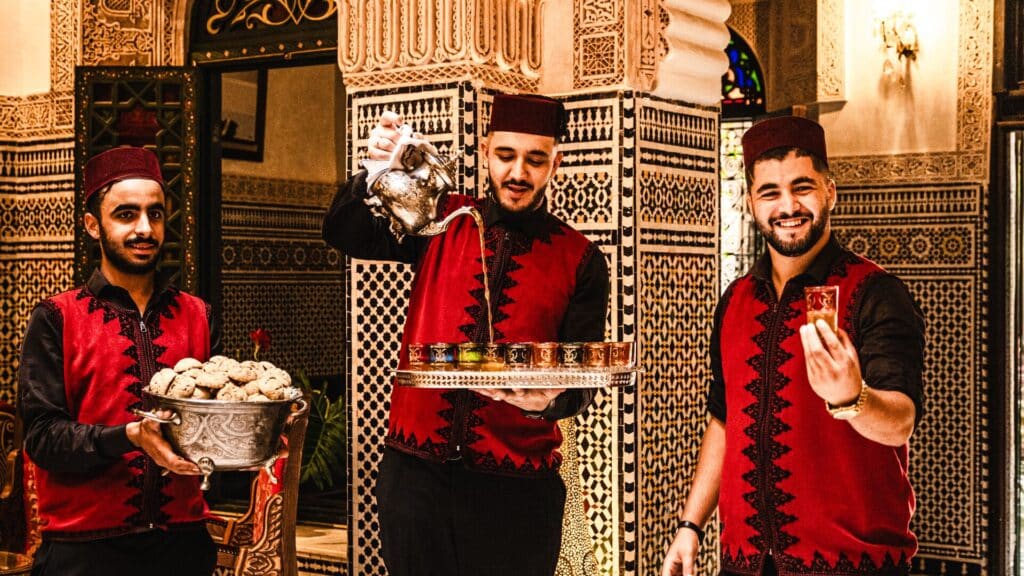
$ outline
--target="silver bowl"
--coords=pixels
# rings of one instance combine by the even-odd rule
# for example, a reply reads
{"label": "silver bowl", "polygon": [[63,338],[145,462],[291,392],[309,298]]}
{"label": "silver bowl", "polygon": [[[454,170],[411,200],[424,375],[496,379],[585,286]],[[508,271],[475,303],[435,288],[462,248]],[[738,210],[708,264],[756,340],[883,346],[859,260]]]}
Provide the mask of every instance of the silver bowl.
{"label": "silver bowl", "polygon": [[[202,490],[209,488],[209,475],[216,470],[231,470],[248,469],[263,466],[269,470],[276,458],[279,437],[293,406],[297,406],[295,413],[304,413],[309,407],[297,388],[292,396],[286,399],[257,402],[169,398],[143,390],[143,398],[153,411],[134,410],[135,415],[159,422],[165,438],[179,455],[197,464],[204,475]],[[172,414],[165,419],[157,414],[160,409]]]}

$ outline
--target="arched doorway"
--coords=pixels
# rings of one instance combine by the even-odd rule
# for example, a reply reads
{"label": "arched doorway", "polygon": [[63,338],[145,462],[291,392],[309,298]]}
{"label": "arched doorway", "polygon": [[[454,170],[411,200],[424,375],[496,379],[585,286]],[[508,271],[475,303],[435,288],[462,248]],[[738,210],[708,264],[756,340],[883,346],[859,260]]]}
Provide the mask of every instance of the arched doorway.
{"label": "arched doorway", "polygon": [[755,118],[765,113],[764,78],[759,64],[749,44],[734,30],[730,28],[730,42],[726,50],[731,65],[722,78],[722,115],[720,131],[720,270],[719,274],[720,288],[723,292],[732,281],[746,273],[760,252],[760,241],[750,216],[744,205],[746,182],[741,143],[742,134],[751,126]]}

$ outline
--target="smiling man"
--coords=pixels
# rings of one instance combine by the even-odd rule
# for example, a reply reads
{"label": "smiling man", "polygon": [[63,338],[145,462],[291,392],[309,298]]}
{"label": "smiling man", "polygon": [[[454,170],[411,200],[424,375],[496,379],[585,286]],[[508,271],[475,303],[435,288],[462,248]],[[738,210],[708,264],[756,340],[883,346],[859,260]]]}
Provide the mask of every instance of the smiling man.
{"label": "smiling man", "polygon": [[[407,367],[409,343],[487,342],[491,317],[496,342],[603,341],[609,282],[606,261],[596,246],[546,210],[546,188],[562,159],[559,145],[565,131],[565,112],[560,102],[538,95],[498,95],[494,98],[488,135],[480,146],[486,161],[488,187],[484,196],[451,194],[445,198],[441,216],[464,206],[474,206],[483,216],[492,309],[486,312],[478,230],[472,218],[457,218],[441,236],[394,238],[386,219],[374,217],[362,200],[366,194],[365,172],[357,173],[336,196],[324,223],[324,237],[331,245],[356,258],[400,261],[415,265],[415,273],[398,366]],[[554,573],[560,548],[565,489],[559,474],[561,436],[556,420],[582,412],[593,398],[590,390],[437,390],[393,388],[388,431],[376,489],[383,557],[391,576],[473,576],[482,575],[549,576]],[[398,141],[401,117],[386,111],[369,137],[369,158],[387,160]]]}
{"label": "smiling man", "polygon": [[166,209],[162,175],[156,155],[142,148],[121,147],[98,154],[87,163],[84,174],[85,231],[100,244],[101,264],[85,285],[44,300],[31,314],[23,345],[19,371],[19,409],[24,420],[26,453],[37,468],[37,489],[43,541],[35,556],[34,576],[100,576],[133,574],[207,576],[215,569],[216,549],[205,527],[207,508],[199,487],[197,466],[175,454],[154,421],[138,421],[131,409],[142,406],[141,389],[157,371],[189,356],[203,361],[220,349],[219,330],[206,303],[157,280],[156,270],[165,234]]}
{"label": "smiling man", "polygon": [[[922,413],[923,319],[904,283],[876,264],[843,248],[832,235],[830,216],[837,203],[836,185],[829,174],[823,128],[809,119],[782,116],[755,124],[742,138],[749,190],[746,203],[769,249],[748,274],[732,283],[718,303],[711,338],[711,380],[708,398],[709,419],[689,494],[681,511],[680,527],[664,561],[663,576],[693,576],[705,524],[717,505],[721,524],[722,575],[821,575],[906,576],[918,542],[908,526],[914,510],[914,494],[908,480],[909,438]],[[805,286],[838,285],[838,332],[822,320],[806,325]]]}

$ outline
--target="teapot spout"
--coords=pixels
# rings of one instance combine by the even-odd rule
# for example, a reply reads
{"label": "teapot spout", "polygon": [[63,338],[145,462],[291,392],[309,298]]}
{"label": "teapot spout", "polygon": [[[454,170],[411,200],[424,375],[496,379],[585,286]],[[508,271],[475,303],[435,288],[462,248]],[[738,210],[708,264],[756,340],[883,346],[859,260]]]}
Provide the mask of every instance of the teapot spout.
{"label": "teapot spout", "polygon": [[477,210],[471,206],[463,206],[453,211],[440,221],[435,221],[430,223],[418,230],[415,234],[419,236],[430,236],[439,234],[445,231],[449,225],[456,217],[467,214],[472,215],[479,225],[482,221]]}

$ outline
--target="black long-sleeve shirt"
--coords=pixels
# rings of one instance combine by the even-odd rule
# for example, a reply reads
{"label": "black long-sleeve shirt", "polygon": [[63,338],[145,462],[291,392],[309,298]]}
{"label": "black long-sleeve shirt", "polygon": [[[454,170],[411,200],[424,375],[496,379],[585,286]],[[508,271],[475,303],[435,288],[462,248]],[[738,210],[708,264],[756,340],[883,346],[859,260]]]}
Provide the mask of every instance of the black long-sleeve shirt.
{"label": "black long-sleeve shirt", "polygon": [[[25,448],[35,464],[57,473],[88,476],[91,472],[102,469],[123,454],[137,449],[128,439],[125,425],[108,426],[83,424],[74,420],[66,400],[64,374],[63,328],[57,313],[47,306],[39,305],[31,313],[23,344],[19,372],[19,407],[25,431]],[[97,269],[88,281],[88,289],[100,299],[108,301],[121,308],[138,313],[138,308],[128,292],[123,288],[113,285]],[[166,307],[173,291],[169,285],[161,284],[153,293],[142,316],[148,324]],[[211,354],[221,353],[221,324],[210,314],[210,334]]]}
{"label": "black long-sleeve shirt", "polygon": [[[391,232],[389,219],[375,216],[363,200],[366,196],[366,172],[362,171],[354,175],[337,193],[325,217],[323,235],[326,242],[349,256],[360,259],[393,261],[417,265],[432,238],[406,235],[400,241]],[[588,260],[578,273],[576,287],[559,328],[559,340],[563,342],[604,341],[608,297],[610,289],[608,267],[605,258],[599,254]],[[489,198],[484,204],[483,217],[485,227],[502,226],[535,237],[540,235],[543,220],[547,218],[546,205],[526,214],[509,213]],[[583,411],[594,398],[594,389],[574,389],[561,394],[543,413],[544,418],[553,420],[575,415]]]}

